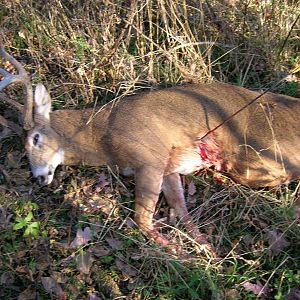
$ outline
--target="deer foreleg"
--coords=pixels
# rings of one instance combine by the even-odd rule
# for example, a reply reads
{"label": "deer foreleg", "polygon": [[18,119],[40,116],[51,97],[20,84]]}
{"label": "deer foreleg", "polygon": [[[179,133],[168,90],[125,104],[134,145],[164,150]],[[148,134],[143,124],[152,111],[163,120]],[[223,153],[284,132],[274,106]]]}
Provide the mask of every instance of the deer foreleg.
{"label": "deer foreleg", "polygon": [[205,244],[209,244],[205,236],[206,235],[201,234],[198,229],[196,224],[192,219],[188,212],[185,201],[183,188],[182,185],[180,175],[176,173],[171,174],[163,177],[162,190],[167,201],[169,206],[174,209],[176,214],[180,219],[187,231],[189,235],[191,235],[198,243]]}
{"label": "deer foreleg", "polygon": [[166,246],[169,244],[168,240],[163,237],[153,226],[153,217],[161,189],[163,178],[163,172],[160,171],[151,167],[142,167],[136,171],[136,188],[135,211],[135,220],[137,224],[141,229],[148,237],[152,239],[158,244]]}

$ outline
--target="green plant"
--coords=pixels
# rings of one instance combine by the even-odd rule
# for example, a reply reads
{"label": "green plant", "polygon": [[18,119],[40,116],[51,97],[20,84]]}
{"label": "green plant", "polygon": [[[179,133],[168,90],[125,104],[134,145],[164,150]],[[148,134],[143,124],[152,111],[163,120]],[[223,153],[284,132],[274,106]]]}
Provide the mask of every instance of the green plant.
{"label": "green plant", "polygon": [[40,233],[40,222],[34,220],[34,216],[33,211],[37,209],[38,205],[34,203],[30,202],[29,202],[25,204],[27,208],[25,212],[24,209],[20,209],[21,215],[16,217],[15,224],[13,225],[13,229],[17,231],[22,230],[23,230],[23,236],[26,237],[31,237],[38,238],[38,237]]}
{"label": "green plant", "polygon": [[76,53],[76,57],[80,60],[81,60],[87,55],[89,50],[90,50],[90,47],[86,40],[86,38],[82,36],[78,36],[80,37],[77,37],[71,42],[72,44],[75,48]]}

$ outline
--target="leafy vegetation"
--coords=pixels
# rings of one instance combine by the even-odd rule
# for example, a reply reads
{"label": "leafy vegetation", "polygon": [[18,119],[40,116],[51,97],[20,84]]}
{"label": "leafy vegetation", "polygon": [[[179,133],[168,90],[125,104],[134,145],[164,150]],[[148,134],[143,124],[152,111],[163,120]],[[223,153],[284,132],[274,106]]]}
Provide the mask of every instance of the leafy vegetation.
{"label": "leafy vegetation", "polygon": [[[183,255],[174,256],[148,241],[133,224],[132,217],[134,187],[130,178],[121,178],[105,168],[63,167],[57,170],[56,178],[51,186],[41,188],[31,182],[29,169],[21,141],[9,131],[1,128],[0,137],[0,294],[1,299],[141,299],[255,299],[259,297],[267,299],[300,299],[299,249],[300,245],[299,211],[296,205],[299,195],[298,182],[272,190],[255,191],[234,184],[227,179],[228,185],[218,185],[204,174],[185,178],[187,204],[201,231],[208,235],[219,256],[217,261],[205,254],[193,240],[176,226],[163,231],[166,237],[183,248]],[[92,106],[148,88],[194,82],[224,81],[254,89],[263,89],[270,87],[300,63],[299,17],[300,11],[299,0],[268,1],[173,1],[169,0],[131,1],[12,1],[4,0],[0,5],[0,33],[7,49],[25,65],[35,83],[42,81],[50,88],[56,108]],[[300,97],[298,76],[293,75],[275,91]],[[167,206],[162,198],[157,211],[158,219],[168,216]],[[9,108],[1,104],[1,114],[17,120]]]}

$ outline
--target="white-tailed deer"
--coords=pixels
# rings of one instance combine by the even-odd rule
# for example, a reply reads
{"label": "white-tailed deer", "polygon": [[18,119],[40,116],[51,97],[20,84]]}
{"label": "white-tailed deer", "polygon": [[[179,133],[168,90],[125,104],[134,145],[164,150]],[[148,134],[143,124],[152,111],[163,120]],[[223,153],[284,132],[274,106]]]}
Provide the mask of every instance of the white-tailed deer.
{"label": "white-tailed deer", "polygon": [[[209,131],[226,119],[259,94],[241,87],[220,83],[181,86],[134,95],[106,105],[95,115],[91,109],[77,110],[58,110],[51,113],[51,98],[42,83],[37,85],[34,95],[35,108],[32,114],[32,92],[29,78],[21,65],[4,51],[3,46],[0,55],[11,62],[19,72],[19,75],[11,75],[2,69],[1,73],[4,78],[0,84],[0,90],[15,82],[24,82],[27,88],[27,96],[24,123],[27,133],[26,148],[33,176],[43,185],[51,183],[56,167],[60,164],[72,165],[83,164],[96,166],[103,165],[116,165],[122,170],[133,169],[136,181],[135,220],[141,229],[158,243],[167,245],[168,241],[154,228],[152,220],[159,194],[163,192],[169,205],[184,222],[189,232],[205,241],[190,221],[185,203],[180,174],[187,174],[203,168],[211,168],[223,172],[239,183],[253,187],[276,186],[300,177],[300,103],[299,99],[277,94],[268,93],[212,133],[202,138]],[[17,107],[20,105],[9,100]],[[9,126],[2,120],[3,126]]]}

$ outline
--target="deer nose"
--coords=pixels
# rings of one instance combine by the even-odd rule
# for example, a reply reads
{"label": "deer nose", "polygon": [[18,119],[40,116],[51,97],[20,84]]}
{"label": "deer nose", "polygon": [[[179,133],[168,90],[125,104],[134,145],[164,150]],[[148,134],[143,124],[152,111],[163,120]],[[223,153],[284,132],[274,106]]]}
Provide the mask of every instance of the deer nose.
{"label": "deer nose", "polygon": [[39,185],[44,185],[46,180],[46,177],[44,175],[40,175],[36,177],[36,179]]}

